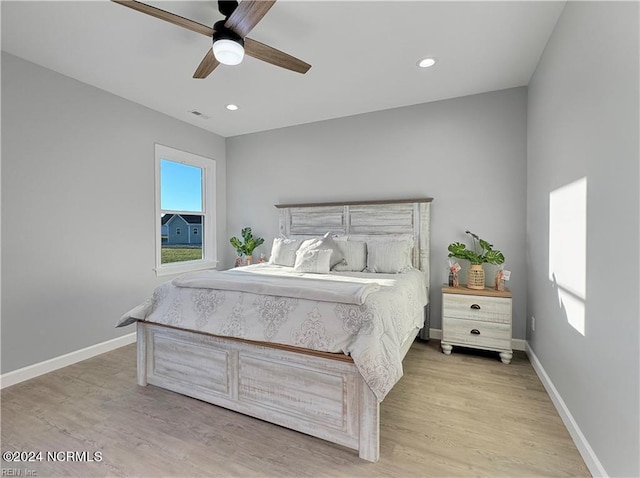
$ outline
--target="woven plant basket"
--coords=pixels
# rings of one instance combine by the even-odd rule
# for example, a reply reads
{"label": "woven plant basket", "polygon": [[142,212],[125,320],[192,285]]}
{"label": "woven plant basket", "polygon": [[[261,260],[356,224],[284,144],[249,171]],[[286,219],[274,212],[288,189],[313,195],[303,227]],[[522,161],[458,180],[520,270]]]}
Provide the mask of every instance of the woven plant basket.
{"label": "woven plant basket", "polygon": [[485,273],[482,264],[472,264],[469,269],[467,275],[467,287],[471,289],[476,289],[480,290],[485,288]]}

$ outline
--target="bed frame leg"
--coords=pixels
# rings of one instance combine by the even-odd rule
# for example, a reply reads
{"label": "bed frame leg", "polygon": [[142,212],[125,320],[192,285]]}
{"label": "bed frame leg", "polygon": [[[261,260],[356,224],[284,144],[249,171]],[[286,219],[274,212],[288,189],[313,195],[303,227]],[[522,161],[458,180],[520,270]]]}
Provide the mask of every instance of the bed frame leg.
{"label": "bed frame leg", "polygon": [[146,328],[144,323],[138,321],[136,326],[137,334],[137,383],[141,386],[147,386],[146,353],[147,344],[146,333]]}
{"label": "bed frame leg", "polygon": [[380,421],[379,404],[374,394],[368,386],[363,381],[361,384],[363,390],[360,413],[359,451],[359,458],[372,462],[377,462],[379,458],[379,423]]}

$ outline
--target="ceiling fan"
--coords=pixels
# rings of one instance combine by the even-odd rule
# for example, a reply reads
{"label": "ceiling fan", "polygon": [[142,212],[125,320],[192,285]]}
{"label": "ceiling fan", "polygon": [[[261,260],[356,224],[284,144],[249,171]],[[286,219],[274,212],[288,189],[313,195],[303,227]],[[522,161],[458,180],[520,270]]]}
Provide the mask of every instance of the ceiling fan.
{"label": "ceiling fan", "polygon": [[218,0],[218,10],[226,18],[215,23],[213,28],[149,5],[133,0],[111,0],[114,2],[152,16],[212,38],[213,43],[194,73],[193,78],[206,78],[220,64],[235,65],[241,62],[245,53],[252,57],[289,70],[304,74],[311,68],[309,64],[292,56],[267,45],[251,39],[246,36],[264,16],[274,4],[276,0],[244,0],[240,3],[234,0]]}

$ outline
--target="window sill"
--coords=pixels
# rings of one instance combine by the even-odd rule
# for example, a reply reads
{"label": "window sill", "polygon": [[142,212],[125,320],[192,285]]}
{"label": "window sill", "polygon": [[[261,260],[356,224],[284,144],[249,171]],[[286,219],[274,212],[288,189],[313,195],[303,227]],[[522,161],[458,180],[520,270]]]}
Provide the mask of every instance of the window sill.
{"label": "window sill", "polygon": [[216,269],[218,261],[197,261],[195,262],[190,262],[167,264],[161,266],[154,269],[157,277],[173,275],[196,271],[211,269]]}

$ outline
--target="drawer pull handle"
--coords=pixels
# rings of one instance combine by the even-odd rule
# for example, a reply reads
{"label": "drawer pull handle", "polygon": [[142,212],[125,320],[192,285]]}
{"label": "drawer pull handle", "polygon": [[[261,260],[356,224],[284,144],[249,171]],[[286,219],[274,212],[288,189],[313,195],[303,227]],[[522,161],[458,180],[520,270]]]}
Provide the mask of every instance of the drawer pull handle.
{"label": "drawer pull handle", "polygon": [[477,329],[472,329],[470,332],[471,334],[476,335],[480,335],[480,331]]}
{"label": "drawer pull handle", "polygon": [[472,304],[470,307],[470,308],[475,310],[479,310],[481,309],[480,305],[476,304]]}

